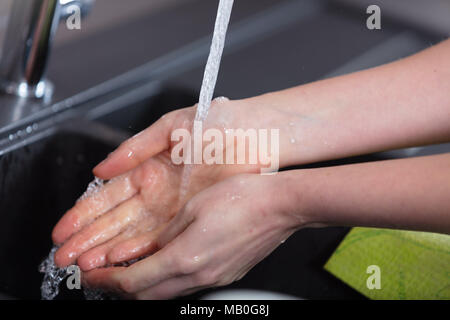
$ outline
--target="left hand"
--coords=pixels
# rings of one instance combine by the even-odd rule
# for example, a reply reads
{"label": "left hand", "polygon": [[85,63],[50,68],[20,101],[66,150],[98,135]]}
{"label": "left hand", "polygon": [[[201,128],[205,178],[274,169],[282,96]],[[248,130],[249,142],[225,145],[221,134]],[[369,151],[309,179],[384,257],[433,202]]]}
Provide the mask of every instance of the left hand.
{"label": "left hand", "polygon": [[169,224],[158,240],[160,250],[148,257],[128,267],[118,267],[95,269],[83,274],[83,283],[89,287],[97,287],[123,294],[126,298],[143,299],[166,299],[189,294],[204,288],[227,285],[243,277],[250,269],[267,256],[294,232],[298,228],[306,225],[308,220],[300,211],[293,214],[293,203],[298,208],[298,200],[292,197],[284,174],[266,176],[254,175],[238,175],[216,184],[193,197]]}

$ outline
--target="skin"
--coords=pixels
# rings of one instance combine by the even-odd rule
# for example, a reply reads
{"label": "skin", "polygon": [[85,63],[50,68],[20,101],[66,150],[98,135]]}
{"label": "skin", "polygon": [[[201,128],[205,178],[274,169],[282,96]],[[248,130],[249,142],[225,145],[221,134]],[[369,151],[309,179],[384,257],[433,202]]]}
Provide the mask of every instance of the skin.
{"label": "skin", "polygon": [[[85,284],[110,290],[134,299],[165,299],[194,292],[203,288],[227,285],[243,277],[251,268],[268,255],[294,232],[305,227],[320,227],[326,225],[362,225],[366,226],[417,229],[431,231],[450,232],[450,198],[450,154],[412,159],[387,161],[318,169],[283,172],[275,176],[239,175],[218,183],[194,196],[176,216],[158,240],[161,251],[127,268],[109,268],[92,270],[84,275]],[[263,193],[263,199],[255,201]]]}
{"label": "skin", "polygon": [[[77,262],[85,272],[83,278],[85,285],[103,288],[121,293],[130,298],[147,299],[162,299],[190,293],[203,288],[227,284],[238,279],[271,252],[292,233],[301,228],[333,225],[386,227],[449,233],[450,155],[446,155],[309,170],[293,170],[270,176],[258,176],[259,165],[195,165],[190,172],[190,183],[179,192],[184,170],[183,165],[176,166],[171,163],[170,151],[174,144],[170,140],[171,131],[180,128],[190,128],[196,110],[192,107],[168,114],[140,134],[125,142],[93,171],[97,177],[112,180],[97,193],[80,201],[62,218],[53,231],[53,242],[62,245],[54,258],[60,267]],[[397,148],[450,141],[450,59],[450,40],[411,57],[377,68],[244,100],[214,102],[205,127],[224,131],[228,128],[280,128],[280,166],[284,167]],[[144,256],[148,257],[128,267],[97,268]]]}

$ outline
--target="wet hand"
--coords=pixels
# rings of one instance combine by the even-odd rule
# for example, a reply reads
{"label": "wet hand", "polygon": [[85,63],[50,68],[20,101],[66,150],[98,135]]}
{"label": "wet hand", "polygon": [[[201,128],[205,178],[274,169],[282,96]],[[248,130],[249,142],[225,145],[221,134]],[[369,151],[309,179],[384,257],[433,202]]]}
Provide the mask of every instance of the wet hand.
{"label": "wet hand", "polygon": [[[103,179],[112,179],[96,192],[86,196],[76,203],[74,207],[67,212],[55,227],[52,235],[54,243],[63,245],[55,254],[55,261],[60,266],[78,263],[83,270],[124,262],[150,254],[157,249],[155,240],[166,224],[193,195],[228,176],[241,172],[249,172],[257,170],[255,166],[237,165],[196,165],[192,167],[189,178],[189,185],[182,187],[184,165],[173,165],[170,155],[170,151],[174,144],[171,140],[172,131],[180,128],[191,129],[196,110],[192,107],[170,113],[139,134],[125,142],[103,162],[94,169],[95,175]],[[241,125],[232,116],[233,112],[227,110],[233,108],[229,100],[214,103],[207,126],[224,130],[226,125]]]}
{"label": "wet hand", "polygon": [[293,203],[284,175],[264,176],[256,175],[239,175],[216,184],[193,197],[169,224],[163,233],[159,235],[157,242],[162,249],[150,256],[128,267],[116,267],[96,269],[83,274],[83,283],[90,287],[98,287],[121,294],[128,298],[141,299],[165,299],[188,294],[204,288],[226,285],[241,278],[256,264],[267,256],[298,228],[307,224],[307,218],[300,213],[293,215]]}

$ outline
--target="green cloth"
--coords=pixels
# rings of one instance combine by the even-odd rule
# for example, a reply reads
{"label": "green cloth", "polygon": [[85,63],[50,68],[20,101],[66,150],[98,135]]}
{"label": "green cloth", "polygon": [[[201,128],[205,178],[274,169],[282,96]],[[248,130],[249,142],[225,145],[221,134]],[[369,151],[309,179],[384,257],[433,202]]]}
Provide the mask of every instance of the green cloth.
{"label": "green cloth", "polygon": [[[345,238],[325,265],[325,269],[364,295],[372,299],[441,299],[450,300],[450,236],[446,235],[430,233],[392,230],[363,228],[354,228]],[[367,268],[372,265],[378,266],[380,271],[380,289],[368,289],[367,281],[374,273],[367,273]]]}

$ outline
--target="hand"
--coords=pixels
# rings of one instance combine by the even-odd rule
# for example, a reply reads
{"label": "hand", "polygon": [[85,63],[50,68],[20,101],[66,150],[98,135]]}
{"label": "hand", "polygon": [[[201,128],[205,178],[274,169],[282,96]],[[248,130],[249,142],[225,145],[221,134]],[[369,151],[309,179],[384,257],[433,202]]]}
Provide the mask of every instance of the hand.
{"label": "hand", "polygon": [[[170,139],[172,131],[179,128],[191,129],[196,109],[192,107],[170,113],[141,133],[125,142],[103,162],[94,169],[94,174],[102,179],[112,179],[96,192],[85,197],[76,203],[74,207],[68,211],[55,227],[52,235],[55,243],[63,244],[54,257],[58,266],[65,266],[77,262],[83,270],[124,262],[150,254],[157,249],[155,240],[166,224],[175,214],[194,194],[227,177],[240,172],[254,172],[259,166],[237,165],[192,165],[188,186],[183,187],[184,191],[180,192],[184,166],[173,165],[170,156],[170,151],[173,145]],[[243,116],[247,109],[240,103],[224,100],[213,102],[208,122],[205,127],[214,127],[223,130],[227,127],[244,128],[251,125],[245,121],[253,117]],[[238,109],[241,117],[234,117]]]}
{"label": "hand", "polygon": [[188,294],[204,288],[226,285],[244,276],[251,268],[268,255],[293,233],[298,228],[307,224],[308,218],[301,212],[293,210],[294,206],[299,207],[296,199],[292,197],[285,175],[263,176],[255,175],[239,175],[216,184],[193,197],[169,224],[165,231],[157,240],[160,251],[128,267],[117,267],[96,269],[83,274],[82,281],[89,287],[97,287],[123,294],[128,298],[143,299],[165,299]]}

